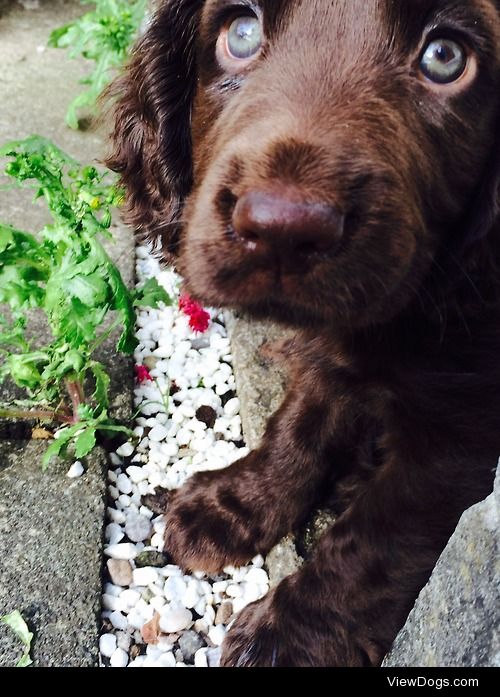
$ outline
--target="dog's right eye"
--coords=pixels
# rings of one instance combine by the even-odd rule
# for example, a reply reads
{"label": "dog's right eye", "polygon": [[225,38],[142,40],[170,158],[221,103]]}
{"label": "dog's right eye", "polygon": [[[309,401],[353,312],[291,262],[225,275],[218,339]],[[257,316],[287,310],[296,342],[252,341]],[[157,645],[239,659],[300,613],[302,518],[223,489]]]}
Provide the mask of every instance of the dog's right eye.
{"label": "dog's right eye", "polygon": [[227,32],[227,47],[232,56],[238,59],[246,59],[256,54],[260,49],[262,45],[262,34],[260,20],[254,16],[244,16],[237,18],[231,23]]}
{"label": "dog's right eye", "polygon": [[222,67],[239,70],[252,60],[259,54],[263,44],[263,31],[260,19],[255,14],[247,14],[234,17],[221,32],[217,46],[217,52],[219,61]]}

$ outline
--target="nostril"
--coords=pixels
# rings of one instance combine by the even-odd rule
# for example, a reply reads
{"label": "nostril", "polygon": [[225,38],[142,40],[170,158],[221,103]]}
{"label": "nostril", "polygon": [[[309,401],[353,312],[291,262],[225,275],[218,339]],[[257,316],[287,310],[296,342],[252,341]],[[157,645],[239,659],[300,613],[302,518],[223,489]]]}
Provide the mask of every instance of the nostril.
{"label": "nostril", "polygon": [[254,232],[250,230],[244,230],[237,233],[246,242],[256,242],[259,240],[259,236]]}
{"label": "nostril", "polygon": [[319,245],[312,242],[305,242],[300,244],[296,247],[296,251],[299,255],[304,256],[309,256],[315,253],[322,251],[327,251],[325,250],[321,250]]}

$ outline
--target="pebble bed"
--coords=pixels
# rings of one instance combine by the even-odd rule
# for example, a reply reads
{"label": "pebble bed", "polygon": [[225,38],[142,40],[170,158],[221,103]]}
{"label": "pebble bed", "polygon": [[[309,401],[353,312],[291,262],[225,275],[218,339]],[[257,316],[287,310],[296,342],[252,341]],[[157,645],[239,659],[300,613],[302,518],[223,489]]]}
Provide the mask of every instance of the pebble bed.
{"label": "pebble bed", "polygon": [[171,270],[162,270],[146,248],[140,246],[137,250],[137,276],[140,282],[155,276],[173,298],[173,306],[141,311],[138,317],[136,364],[147,369],[152,379],[144,379],[136,384],[135,399],[138,414],[134,431],[139,443],[127,442],[110,454],[108,519],[105,531],[107,567],[102,604],[104,632],[100,638],[101,664],[114,667],[216,667],[219,662],[221,645],[234,616],[248,604],[265,595],[270,586],[262,557],[258,556],[247,566],[240,568],[227,567],[221,575],[211,578],[200,572],[187,576],[161,554],[165,522],[143,504],[142,497],[166,489],[176,489],[195,472],[226,467],[249,452],[243,442],[230,347],[222,315],[210,310],[211,320],[207,333],[199,334],[189,328],[189,319],[178,309],[179,277]]}

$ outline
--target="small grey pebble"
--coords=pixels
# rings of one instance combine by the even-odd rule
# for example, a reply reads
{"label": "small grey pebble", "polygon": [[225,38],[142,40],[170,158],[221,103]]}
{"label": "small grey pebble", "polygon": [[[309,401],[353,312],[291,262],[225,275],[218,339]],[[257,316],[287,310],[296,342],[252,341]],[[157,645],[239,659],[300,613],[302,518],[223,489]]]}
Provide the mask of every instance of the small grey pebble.
{"label": "small grey pebble", "polygon": [[215,667],[219,667],[220,663],[221,655],[221,647],[211,648],[207,651],[206,657],[207,655],[207,661],[210,668]]}
{"label": "small grey pebble", "polygon": [[117,644],[118,648],[120,648],[128,652],[130,648],[131,642],[132,641],[130,635],[123,631],[118,631],[120,632],[116,632]]}
{"label": "small grey pebble", "polygon": [[200,337],[191,340],[191,345],[193,349],[198,350],[206,348],[208,348],[210,345],[209,339],[206,337]]}
{"label": "small grey pebble", "polygon": [[179,647],[182,653],[185,662],[190,662],[194,661],[194,656],[196,652],[205,645],[201,637],[195,631],[188,631],[183,633],[179,639]]}

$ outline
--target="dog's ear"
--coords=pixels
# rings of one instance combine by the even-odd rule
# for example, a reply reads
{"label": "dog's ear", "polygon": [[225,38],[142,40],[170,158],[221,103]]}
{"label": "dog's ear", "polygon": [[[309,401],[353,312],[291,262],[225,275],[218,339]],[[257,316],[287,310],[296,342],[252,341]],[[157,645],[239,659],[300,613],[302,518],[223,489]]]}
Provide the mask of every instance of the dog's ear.
{"label": "dog's ear", "polygon": [[492,149],[491,156],[478,188],[477,194],[465,222],[462,238],[462,248],[466,249],[476,242],[486,237],[500,220],[500,135],[498,135],[497,140]]}
{"label": "dog's ear", "polygon": [[192,165],[190,123],[192,103],[196,84],[195,38],[202,0],[166,0],[160,6],[134,51],[130,62],[122,76],[117,79],[108,91],[108,96],[114,100],[114,128],[112,134],[113,150],[107,159],[107,165],[120,175],[121,183],[126,191],[125,216],[127,222],[136,228],[139,239],[151,241],[155,249],[168,259],[177,254],[183,205],[192,185]]}

